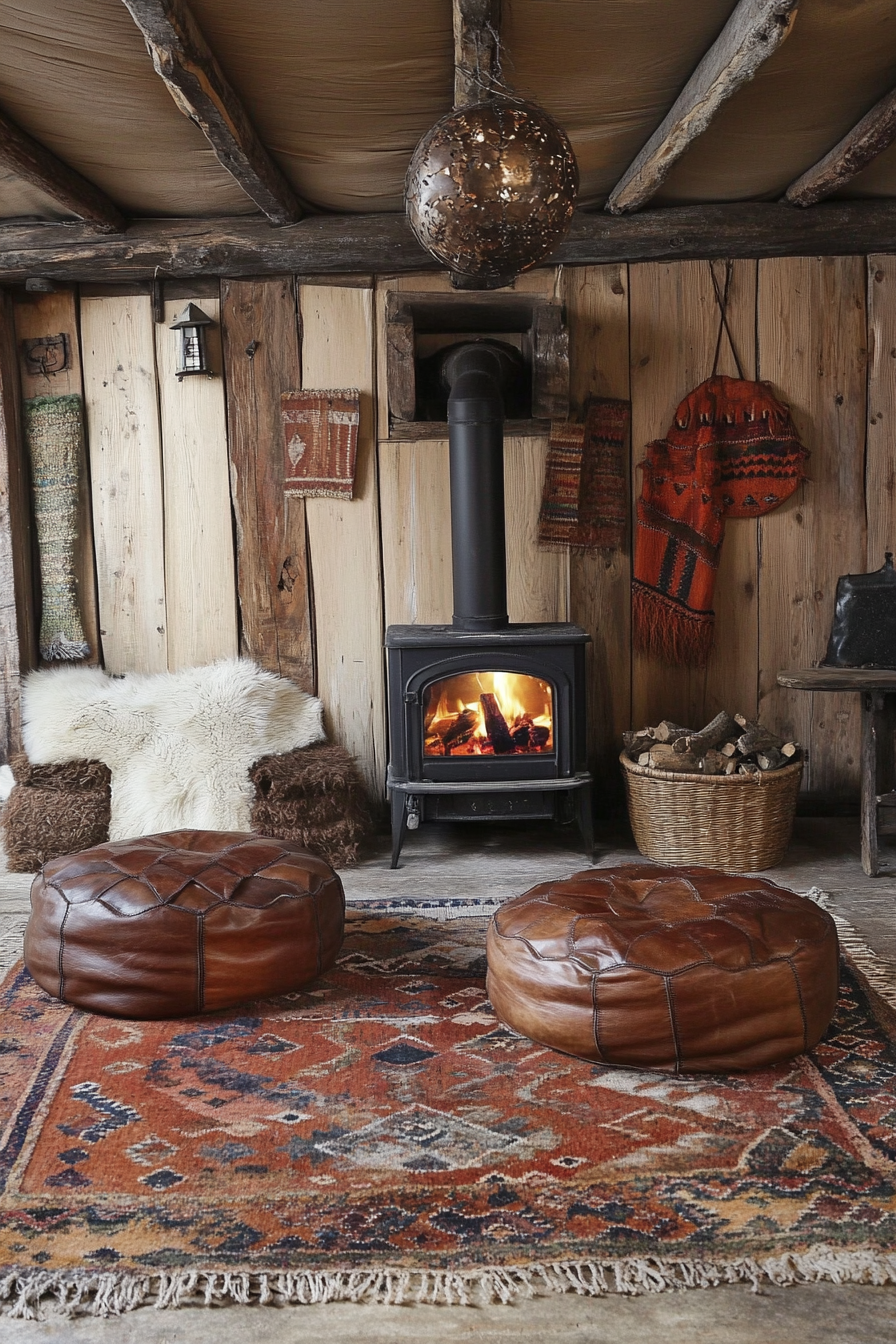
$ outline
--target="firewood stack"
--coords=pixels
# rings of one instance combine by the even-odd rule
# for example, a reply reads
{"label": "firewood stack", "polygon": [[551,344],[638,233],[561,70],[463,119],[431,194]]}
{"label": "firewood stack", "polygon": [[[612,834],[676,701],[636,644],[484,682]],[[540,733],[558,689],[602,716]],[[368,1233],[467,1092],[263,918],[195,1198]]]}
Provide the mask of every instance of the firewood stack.
{"label": "firewood stack", "polygon": [[640,765],[663,771],[711,775],[747,775],[755,777],[803,760],[804,752],[798,743],[786,740],[740,714],[732,716],[723,710],[699,731],[664,720],[656,726],[623,733],[623,743],[629,759]]}

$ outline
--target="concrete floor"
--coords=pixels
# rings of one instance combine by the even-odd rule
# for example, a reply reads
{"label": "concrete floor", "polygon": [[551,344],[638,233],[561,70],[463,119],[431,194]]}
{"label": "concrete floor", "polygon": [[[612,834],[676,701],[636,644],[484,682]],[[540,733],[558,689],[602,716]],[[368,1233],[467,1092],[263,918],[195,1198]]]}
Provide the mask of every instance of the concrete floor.
{"label": "concrete floor", "polygon": [[[159,1312],[147,1307],[122,1318],[30,1321],[0,1320],[0,1344],[211,1344],[317,1344],[322,1337],[338,1344],[394,1344],[425,1339],[431,1344],[476,1340],[478,1344],[574,1344],[803,1344],[896,1344],[896,1289],[822,1283],[755,1293],[742,1286],[626,1298],[585,1299],[570,1295],[536,1299],[506,1307],[468,1308],[350,1306],[196,1308]],[[381,844],[356,868],[342,875],[348,899],[393,899],[409,904],[448,897],[506,898],[537,882],[590,866],[577,849],[575,837],[533,828],[425,827],[409,837],[398,872],[389,871],[387,846]],[[766,876],[802,892],[816,885],[829,893],[831,911],[850,922],[877,954],[896,971],[896,851],[891,871],[873,880],[860,871],[857,819],[798,819],[786,862]],[[0,874],[0,970],[19,956],[30,877]],[[599,839],[593,862],[603,867],[639,858],[630,841],[608,828]]]}

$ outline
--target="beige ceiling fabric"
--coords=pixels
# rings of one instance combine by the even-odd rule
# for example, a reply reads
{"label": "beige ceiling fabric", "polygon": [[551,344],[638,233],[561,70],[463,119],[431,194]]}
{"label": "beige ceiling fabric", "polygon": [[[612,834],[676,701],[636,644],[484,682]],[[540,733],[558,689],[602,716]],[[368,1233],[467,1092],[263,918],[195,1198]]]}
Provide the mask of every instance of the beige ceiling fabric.
{"label": "beige ceiling fabric", "polygon": [[502,33],[506,50],[505,69],[511,84],[543,105],[562,124],[570,138],[579,162],[581,183],[580,202],[584,207],[603,204],[613,186],[665,115],[698,62],[724,26],[734,6],[734,0],[552,0],[505,0]]}
{"label": "beige ceiling fabric", "polygon": [[0,0],[0,106],[35,138],[111,196],[128,213],[151,216],[224,216],[258,211],[219,163],[201,132],[179,112],[153,67],[140,34],[120,0]]}
{"label": "beige ceiling fabric", "polygon": [[192,0],[193,11],[222,67],[243,100],[263,140],[301,196],[321,208],[334,211],[393,211],[402,209],[405,174],[412,151],[422,134],[452,107],[453,95],[453,42],[451,0],[261,0],[248,6],[244,0]]}
{"label": "beige ceiling fabric", "polygon": [[55,201],[38,189],[6,169],[0,167],[0,219],[11,220],[70,220],[74,218],[70,213],[59,208]]}
{"label": "beige ceiling fabric", "polygon": [[[268,148],[300,196],[318,210],[360,212],[401,210],[406,167],[419,137],[451,107],[453,90],[452,0],[188,0],[198,22]],[[0,0],[0,104],[39,140],[108,193],[128,214],[203,217],[258,213],[256,208],[217,161],[200,131],[179,112],[151,64],[140,34],[120,0]],[[567,129],[580,162],[582,206],[598,208],[665,114],[735,7],[731,0],[503,0],[503,69],[508,86],[542,104]],[[672,170],[654,204],[773,198],[831,147],[896,80],[896,3],[892,0],[802,0],[793,33],[750,83],[739,90]],[[0,174],[0,218],[62,215],[40,192]],[[840,195],[896,196],[896,152],[887,152]]]}

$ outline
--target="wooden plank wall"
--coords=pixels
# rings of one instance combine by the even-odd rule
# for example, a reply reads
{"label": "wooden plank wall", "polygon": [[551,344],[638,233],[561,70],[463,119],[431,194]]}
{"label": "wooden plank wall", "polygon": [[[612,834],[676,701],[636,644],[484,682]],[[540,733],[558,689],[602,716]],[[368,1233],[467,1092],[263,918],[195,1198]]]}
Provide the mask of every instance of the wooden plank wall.
{"label": "wooden plank wall", "polygon": [[[167,325],[154,327],[149,294],[88,290],[81,294],[81,330],[103,660],[111,670],[155,670],[206,660],[237,649],[323,696],[330,728],[360,759],[372,791],[380,793],[387,752],[382,638],[387,624],[451,620],[450,517],[445,439],[416,442],[390,440],[385,385],[385,299],[390,290],[448,291],[444,277],[286,277],[221,282],[220,309],[206,288],[196,300],[220,317],[224,377],[177,385]],[[512,439],[506,445],[509,611],[513,620],[576,620],[590,632],[590,753],[601,793],[613,793],[621,730],[665,716],[699,723],[724,705],[762,719],[801,738],[811,749],[806,786],[816,794],[849,794],[857,788],[857,702],[778,690],[776,673],[823,657],[838,574],[878,566],[896,542],[896,256],[734,262],[728,318],[745,373],[765,379],[791,407],[811,456],[808,482],[777,512],[760,520],[729,520],[716,593],[717,647],[706,670],[671,670],[631,654],[631,542],[618,552],[574,557],[538,550],[535,531],[547,448],[545,437]],[[590,267],[531,272],[516,288],[561,299],[571,332],[571,406],[579,414],[589,394],[631,398],[631,501],[641,488],[638,467],[646,444],[667,430],[678,401],[711,372],[719,326],[709,262]],[[298,387],[359,386],[363,398],[356,497],[352,501],[283,499],[280,393]],[[27,331],[77,317],[75,296],[42,296],[49,306]],[[736,373],[727,339],[721,345],[720,371]]]}

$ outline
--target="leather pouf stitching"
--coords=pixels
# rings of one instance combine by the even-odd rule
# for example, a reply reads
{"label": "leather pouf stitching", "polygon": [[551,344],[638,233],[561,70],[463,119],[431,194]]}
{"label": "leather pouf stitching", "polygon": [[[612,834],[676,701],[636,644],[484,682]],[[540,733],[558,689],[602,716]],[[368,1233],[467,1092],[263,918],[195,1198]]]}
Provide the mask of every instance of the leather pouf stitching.
{"label": "leather pouf stitching", "polygon": [[633,866],[586,871],[564,880],[542,884],[501,906],[488,930],[488,991],[496,1013],[507,1026],[540,1043],[597,1063],[676,1072],[723,1072],[761,1067],[795,1056],[817,1045],[831,1021],[838,992],[839,950],[833,918],[811,901],[761,879],[729,876],[710,869]]}
{"label": "leather pouf stitching", "polygon": [[342,884],[328,864],[292,843],[239,833],[185,831],[102,845],[47,863],[32,885],[32,910],[25,936],[25,964],[36,981],[51,995],[88,1010],[117,1017],[156,1019],[197,1014],[294,991],[331,967],[342,943],[345,905]]}

